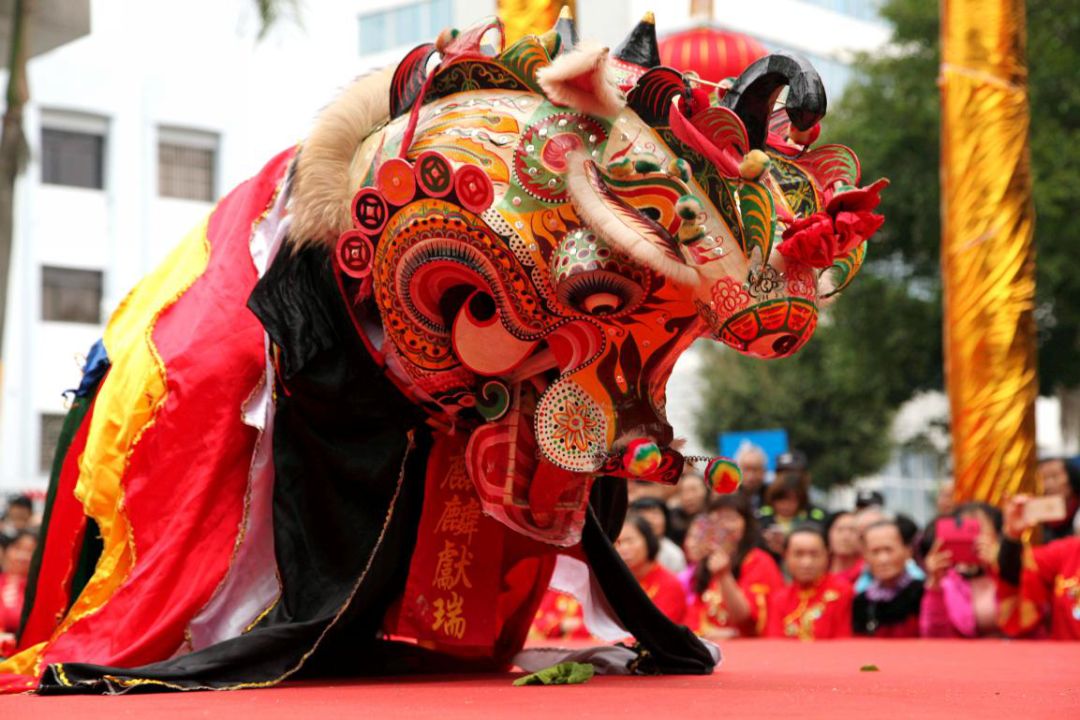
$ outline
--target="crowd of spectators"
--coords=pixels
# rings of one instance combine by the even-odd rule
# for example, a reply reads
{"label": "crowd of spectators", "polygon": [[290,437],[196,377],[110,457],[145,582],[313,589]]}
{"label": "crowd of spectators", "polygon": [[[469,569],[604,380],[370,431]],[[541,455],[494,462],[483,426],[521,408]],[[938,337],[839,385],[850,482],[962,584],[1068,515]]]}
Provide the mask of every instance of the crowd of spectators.
{"label": "crowd of spectators", "polygon": [[[1044,499],[1020,495],[1009,499],[1001,510],[982,503],[953,504],[951,483],[942,486],[937,505],[938,516],[921,528],[907,516],[889,512],[880,493],[860,491],[853,506],[828,513],[809,502],[806,458],[797,452],[780,455],[774,480],[767,484],[766,457],[759,449],[747,447],[735,458],[743,473],[743,483],[733,495],[714,495],[698,471],[689,465],[676,486],[631,482],[629,513],[614,546],[653,602],[669,617],[707,638],[768,637],[814,640],[855,636],[960,638],[1005,637],[1080,639],[1080,468],[1061,458],[1045,458],[1037,468],[1043,496],[1059,498],[1066,515],[1037,524],[1030,511]],[[23,495],[8,498],[0,519],[0,657],[11,647],[20,622],[27,579],[38,540],[34,502]],[[572,597],[549,590],[532,629],[534,639],[590,638],[580,604]]]}
{"label": "crowd of spectators", "polygon": [[[943,483],[937,503],[938,515],[922,527],[906,515],[890,512],[878,492],[858,492],[853,506],[828,512],[810,503],[806,457],[797,452],[781,454],[773,481],[767,482],[767,458],[760,449],[745,446],[736,458],[744,477],[738,492],[728,495],[711,494],[699,472],[689,465],[676,487],[631,482],[629,514],[615,547],[647,593],[668,617],[707,638],[766,637],[812,640],[866,636],[882,638],[961,638],[1006,637],[1080,639],[1080,468],[1059,457],[1041,460],[1037,472],[1043,495],[1062,497],[1066,517],[1037,523],[1026,509],[1039,503],[1024,494],[1008,499],[1001,510],[985,503],[955,504],[952,483]],[[533,627],[534,640],[590,637],[575,599],[550,591]]]}

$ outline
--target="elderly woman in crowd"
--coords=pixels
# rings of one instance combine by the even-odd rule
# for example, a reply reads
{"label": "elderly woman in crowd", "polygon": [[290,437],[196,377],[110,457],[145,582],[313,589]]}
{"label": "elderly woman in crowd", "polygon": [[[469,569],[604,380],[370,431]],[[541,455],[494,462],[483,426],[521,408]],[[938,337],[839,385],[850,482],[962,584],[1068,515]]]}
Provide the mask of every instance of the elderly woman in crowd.
{"label": "elderly woman in crowd", "polygon": [[925,572],[912,556],[909,540],[904,537],[904,530],[900,525],[894,522],[894,518],[877,505],[870,505],[856,511],[855,516],[855,523],[860,545],[860,553],[863,557],[862,570],[858,575],[855,581],[854,588],[857,595],[867,589],[873,582],[874,578],[868,565],[865,560],[865,534],[868,528],[883,522],[888,522],[894,524],[900,533],[906,552],[905,572],[913,579],[921,582],[925,581]]}
{"label": "elderly woman in crowd", "polygon": [[778,567],[769,554],[758,547],[759,539],[756,522],[747,498],[739,494],[718,496],[711,501],[707,518],[695,528],[702,536],[692,542],[701,557],[693,576],[693,595],[686,624],[705,637],[755,636],[763,634],[768,616],[768,594],[783,587],[783,579]]}
{"label": "elderly woman in crowd", "polygon": [[643,517],[631,514],[627,519],[615,544],[618,553],[652,601],[668,618],[678,623],[683,622],[686,611],[685,596],[677,577],[658,562],[660,543],[649,522]]}
{"label": "elderly woman in crowd", "polygon": [[923,581],[912,576],[907,569],[911,551],[905,543],[899,527],[893,521],[879,521],[866,528],[863,534],[864,557],[870,573],[870,583],[856,595],[853,605],[853,628],[854,634],[885,638],[919,637],[919,617],[923,591]]}

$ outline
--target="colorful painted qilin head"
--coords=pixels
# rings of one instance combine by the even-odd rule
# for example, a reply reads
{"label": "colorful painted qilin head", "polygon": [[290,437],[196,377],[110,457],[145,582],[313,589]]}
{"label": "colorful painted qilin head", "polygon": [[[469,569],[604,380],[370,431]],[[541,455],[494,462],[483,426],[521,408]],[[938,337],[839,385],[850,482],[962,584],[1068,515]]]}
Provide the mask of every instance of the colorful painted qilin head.
{"label": "colorful painted qilin head", "polygon": [[755,62],[725,90],[713,90],[659,63],[654,25],[648,16],[612,56],[606,49],[577,43],[565,18],[551,32],[502,48],[500,26],[494,22],[423,45],[408,54],[389,82],[389,123],[368,136],[349,161],[349,174],[361,187],[352,199],[351,227],[339,235],[336,267],[358,327],[403,389],[427,408],[436,428],[469,436],[464,462],[489,514],[528,536],[562,546],[579,540],[590,483],[601,474],[674,483],[684,466],[665,416],[665,385],[676,359],[697,337],[710,336],[749,356],[778,359],[797,351],[815,331],[819,301],[843,289],[861,265],[867,240],[881,222],[872,212],[883,181],[858,190],[859,168],[853,152],[840,146],[811,147],[826,106],[822,82],[808,63],[789,55],[774,55]]}

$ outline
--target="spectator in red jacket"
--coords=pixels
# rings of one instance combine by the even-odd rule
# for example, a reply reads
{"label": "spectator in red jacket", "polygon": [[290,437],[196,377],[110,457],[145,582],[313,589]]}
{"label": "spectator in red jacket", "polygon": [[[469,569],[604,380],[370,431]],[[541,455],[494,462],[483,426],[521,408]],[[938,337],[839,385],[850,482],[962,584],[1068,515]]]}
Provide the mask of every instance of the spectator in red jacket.
{"label": "spectator in red jacket", "polygon": [[771,637],[810,640],[852,637],[852,603],[854,594],[850,583],[829,573],[829,552],[824,533],[817,525],[803,524],[795,528],[787,537],[784,550],[784,564],[793,581],[787,587],[773,592],[770,597],[766,636]]}
{"label": "spectator in red jacket", "polygon": [[[621,557],[655,605],[674,622],[683,623],[686,612],[685,592],[677,577],[662,567],[657,561],[659,542],[650,525],[643,517],[632,514],[627,517],[615,546]],[[530,631],[530,637],[535,640],[588,639],[592,637],[584,622],[583,608],[577,599],[570,594],[548,589],[534,618]]]}
{"label": "spectator in red jacket", "polygon": [[751,636],[763,634],[767,623],[767,598],[772,591],[783,587],[783,578],[775,562],[769,554],[758,547],[759,538],[756,521],[747,498],[737,493],[714,498],[702,527],[700,544],[702,559],[698,564],[693,579],[693,599],[689,609],[688,626],[705,637],[722,638],[734,635]]}
{"label": "spectator in red jacket", "polygon": [[1030,498],[1020,494],[1007,502],[1004,512],[1004,532],[998,556],[999,576],[998,598],[1000,605],[999,621],[1004,634],[1015,637],[1049,637],[1059,640],[1080,640],[1080,537],[1072,536],[1037,547],[1031,546],[1028,535],[1034,526],[1024,518],[1024,507]]}
{"label": "spectator in red jacket", "polygon": [[657,560],[660,546],[658,537],[654,534],[648,521],[638,515],[629,515],[615,544],[619,554],[652,601],[666,616],[675,622],[682,623],[686,612],[686,604],[684,592],[676,576],[662,566]]}

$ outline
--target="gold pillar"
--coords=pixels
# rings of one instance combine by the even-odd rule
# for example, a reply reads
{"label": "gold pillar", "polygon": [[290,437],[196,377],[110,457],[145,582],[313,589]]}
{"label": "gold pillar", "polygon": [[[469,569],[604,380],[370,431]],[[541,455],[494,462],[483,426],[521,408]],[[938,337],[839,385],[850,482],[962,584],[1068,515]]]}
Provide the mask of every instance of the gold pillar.
{"label": "gold pillar", "polygon": [[942,272],[945,301],[944,311],[946,376],[951,408],[956,500],[979,500],[999,504],[1011,494],[1035,490],[1035,402],[1037,391],[1034,309],[1035,296],[1032,193],[1028,137],[1029,123],[1024,0],[942,0],[941,42],[942,143],[941,156],[942,208]]}
{"label": "gold pillar", "polygon": [[567,6],[572,13],[575,9],[575,0],[498,0],[498,15],[504,26],[505,44],[508,46],[522,37],[528,35],[539,35],[549,30],[555,25],[561,10]]}

